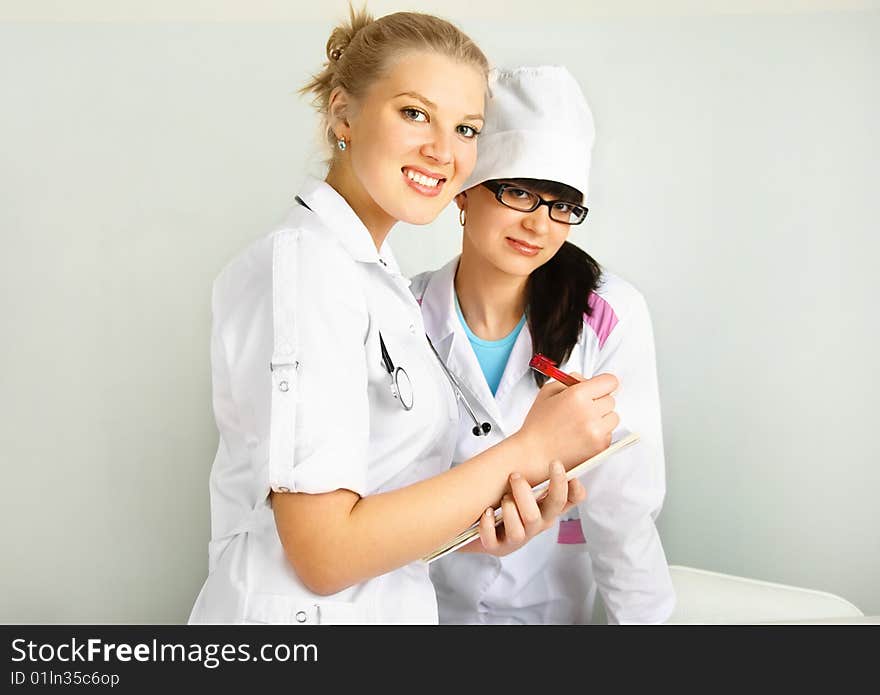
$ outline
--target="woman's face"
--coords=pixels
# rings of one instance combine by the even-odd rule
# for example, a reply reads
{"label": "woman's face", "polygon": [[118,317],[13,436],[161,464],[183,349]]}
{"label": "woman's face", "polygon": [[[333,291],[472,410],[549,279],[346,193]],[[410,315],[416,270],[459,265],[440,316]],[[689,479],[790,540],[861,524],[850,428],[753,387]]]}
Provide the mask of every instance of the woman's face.
{"label": "woman's face", "polygon": [[[532,212],[522,212],[502,205],[491,190],[478,184],[456,197],[457,206],[465,211],[466,219],[463,235],[463,253],[473,260],[486,263],[507,274],[526,277],[553,257],[567,239],[571,229],[569,225],[550,219],[547,206],[540,206]],[[556,200],[555,196],[540,194],[546,200]]]}
{"label": "woman's face", "polygon": [[351,165],[355,175],[372,200],[392,218],[414,224],[425,224],[434,220],[449,203],[472,171],[477,157],[476,135],[483,126],[485,79],[477,69],[435,53],[422,51],[404,54],[383,78],[376,81],[357,104],[348,119],[351,147]]}

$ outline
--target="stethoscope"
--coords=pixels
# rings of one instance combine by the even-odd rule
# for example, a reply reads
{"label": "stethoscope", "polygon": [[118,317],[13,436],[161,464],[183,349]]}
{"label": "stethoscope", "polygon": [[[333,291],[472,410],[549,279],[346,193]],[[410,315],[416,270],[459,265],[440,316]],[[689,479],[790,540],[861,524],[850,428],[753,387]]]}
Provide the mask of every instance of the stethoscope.
{"label": "stethoscope", "polygon": [[411,382],[405,370],[401,367],[395,367],[380,332],[379,337],[383,364],[390,377],[391,382],[390,386],[393,397],[398,400],[405,411],[411,410],[413,406],[414,398],[413,390]]}
{"label": "stethoscope", "polygon": [[[413,408],[414,398],[412,383],[403,367],[395,367],[380,332],[379,335],[383,364],[390,377],[390,389],[393,396],[400,404],[405,411],[409,411]],[[426,335],[429,345],[452,386],[457,398],[462,404],[475,424],[472,430],[474,436],[489,435],[492,425],[488,422],[480,422],[475,413],[467,401],[457,381],[440,357],[427,335]],[[298,196],[295,196],[296,202],[311,211],[310,207]]]}
{"label": "stethoscope", "polygon": [[[380,331],[379,336],[381,353],[384,366],[390,378],[390,387],[392,395],[406,411],[412,410],[414,400],[412,384],[403,367],[394,365]],[[445,364],[430,339],[426,336],[429,345],[437,360],[448,379],[456,396],[457,400],[461,402],[468,414],[475,424],[471,431],[474,436],[480,436],[489,435],[492,425],[488,422],[480,422],[475,412],[468,402],[457,380]]]}

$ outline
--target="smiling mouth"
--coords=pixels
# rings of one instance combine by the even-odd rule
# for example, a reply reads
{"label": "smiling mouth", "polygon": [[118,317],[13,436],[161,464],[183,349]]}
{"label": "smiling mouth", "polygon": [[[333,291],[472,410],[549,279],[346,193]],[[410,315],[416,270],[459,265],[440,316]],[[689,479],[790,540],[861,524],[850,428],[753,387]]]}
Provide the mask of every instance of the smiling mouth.
{"label": "smiling mouth", "polygon": [[407,167],[402,167],[401,171],[408,179],[422,186],[429,188],[436,188],[441,187],[443,183],[447,180],[445,177],[431,176]]}
{"label": "smiling mouth", "polygon": [[543,247],[536,246],[515,238],[510,237],[506,237],[507,240],[513,244],[524,249],[524,250],[538,252],[536,251],[540,251]]}

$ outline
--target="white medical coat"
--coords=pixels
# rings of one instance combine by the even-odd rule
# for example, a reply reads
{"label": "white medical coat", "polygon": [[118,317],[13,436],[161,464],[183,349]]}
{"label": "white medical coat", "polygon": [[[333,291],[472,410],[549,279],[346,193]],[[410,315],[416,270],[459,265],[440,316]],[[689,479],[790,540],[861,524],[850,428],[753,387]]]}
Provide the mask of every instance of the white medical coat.
{"label": "white medical coat", "polygon": [[[588,377],[608,371],[619,379],[615,409],[621,420],[615,439],[624,430],[638,432],[641,441],[616,454],[581,478],[587,490],[587,499],[555,525],[503,559],[481,554],[453,553],[431,564],[431,576],[437,590],[441,623],[590,623],[598,588],[609,623],[660,623],[672,613],[675,599],[668,566],[655,523],[665,495],[664,457],[652,327],[644,297],[626,281],[605,271],[600,288],[591,295],[592,317],[585,316],[581,335],[568,360],[559,367],[565,371],[577,371]],[[520,429],[538,390],[528,363],[533,353],[529,329],[520,332],[494,397],[490,390],[454,308],[454,278],[458,262],[457,257],[440,270],[417,275],[411,288],[420,303],[428,334],[480,418],[493,424],[489,437],[474,437],[472,420],[462,411],[454,462],[461,463]]]}
{"label": "white medical coat", "polygon": [[[315,595],[303,585],[287,560],[276,529],[268,497],[270,490],[321,493],[346,488],[362,496],[394,489],[448,470],[452,457],[458,413],[454,394],[427,342],[420,310],[387,244],[378,253],[368,231],[341,196],[323,181],[308,180],[298,196],[308,207],[297,204],[280,227],[242,252],[225,268],[214,283],[211,355],[214,411],[220,439],[210,478],[212,538],[209,548],[209,574],[190,615],[190,623],[437,623],[436,599],[425,564],[419,561],[329,596]],[[380,351],[379,330],[393,362],[407,371],[413,386],[414,408],[406,412],[392,395]]]}

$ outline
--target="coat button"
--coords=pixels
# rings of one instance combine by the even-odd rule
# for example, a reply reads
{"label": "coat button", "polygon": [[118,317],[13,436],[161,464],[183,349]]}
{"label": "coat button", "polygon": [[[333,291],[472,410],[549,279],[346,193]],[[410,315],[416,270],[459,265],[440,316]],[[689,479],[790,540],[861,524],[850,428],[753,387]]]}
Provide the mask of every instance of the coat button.
{"label": "coat button", "polygon": [[414,324],[410,324],[409,326],[409,330],[411,334],[415,334],[415,328]]}
{"label": "coat button", "polygon": [[289,386],[287,381],[281,381],[279,384],[279,390],[283,392],[287,392],[289,390]]}
{"label": "coat button", "polygon": [[298,611],[296,614],[295,618],[298,623],[303,623],[307,621],[307,616],[305,612],[303,611]]}

